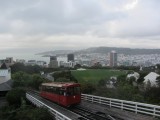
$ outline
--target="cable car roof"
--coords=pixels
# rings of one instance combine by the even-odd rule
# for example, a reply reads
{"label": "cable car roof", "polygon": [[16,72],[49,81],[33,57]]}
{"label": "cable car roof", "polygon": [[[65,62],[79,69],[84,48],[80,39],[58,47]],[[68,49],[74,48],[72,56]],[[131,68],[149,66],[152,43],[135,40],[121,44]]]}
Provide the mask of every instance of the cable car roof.
{"label": "cable car roof", "polygon": [[42,86],[47,86],[60,87],[68,87],[75,86],[76,84],[76,86],[81,84],[75,83],[71,82],[73,83],[69,82],[52,82],[50,83],[42,83]]}

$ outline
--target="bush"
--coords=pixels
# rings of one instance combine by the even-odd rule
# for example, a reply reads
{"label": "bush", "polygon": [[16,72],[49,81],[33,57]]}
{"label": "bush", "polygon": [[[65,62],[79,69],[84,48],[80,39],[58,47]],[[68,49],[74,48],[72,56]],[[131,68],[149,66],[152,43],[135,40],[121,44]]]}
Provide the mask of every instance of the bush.
{"label": "bush", "polygon": [[56,79],[56,82],[70,82],[70,80],[65,78],[60,78]]}
{"label": "bush", "polygon": [[95,86],[90,83],[85,83],[87,84],[82,84],[81,88],[82,92],[82,93],[89,94],[93,93],[96,89]]}
{"label": "bush", "polygon": [[18,111],[15,117],[15,120],[53,120],[53,118],[50,113],[49,113],[47,109],[43,108],[36,108],[32,109],[27,109],[20,111]]}
{"label": "bush", "polygon": [[106,80],[102,79],[98,81],[98,86],[106,86]]}
{"label": "bush", "polygon": [[14,108],[9,106],[5,106],[7,107],[0,108],[0,120],[53,120],[53,118],[47,109],[43,108],[35,108],[30,106],[25,108],[25,109],[20,108],[22,107],[18,108]]}
{"label": "bush", "polygon": [[30,77],[33,79],[30,80],[28,86],[33,88],[37,90],[39,90],[39,87],[41,84],[42,83],[46,80],[44,79],[40,76],[36,74],[35,74]]}
{"label": "bush", "polygon": [[21,100],[22,98],[25,99],[25,90],[24,90],[20,88],[17,88],[13,89],[7,93],[6,98],[10,106],[11,105],[20,106],[21,104]]}

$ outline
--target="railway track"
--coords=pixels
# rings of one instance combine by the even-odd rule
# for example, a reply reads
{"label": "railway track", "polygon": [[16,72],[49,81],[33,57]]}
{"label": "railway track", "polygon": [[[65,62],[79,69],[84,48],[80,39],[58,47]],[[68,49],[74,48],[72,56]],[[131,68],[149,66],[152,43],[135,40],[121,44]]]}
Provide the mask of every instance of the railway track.
{"label": "railway track", "polygon": [[94,111],[84,108],[80,107],[81,106],[78,106],[70,108],[71,111],[76,113],[77,114],[78,114],[89,120],[118,120],[113,117],[109,115],[106,115],[105,113]]}
{"label": "railway track", "polygon": [[[74,106],[67,109],[69,110],[83,117],[78,118],[78,120],[124,120],[119,118],[118,118],[115,116],[108,115],[102,112],[97,111],[99,110],[94,110],[82,107],[83,106],[77,105],[79,106]],[[31,90],[27,90],[30,92],[38,96],[39,96],[39,91]]]}

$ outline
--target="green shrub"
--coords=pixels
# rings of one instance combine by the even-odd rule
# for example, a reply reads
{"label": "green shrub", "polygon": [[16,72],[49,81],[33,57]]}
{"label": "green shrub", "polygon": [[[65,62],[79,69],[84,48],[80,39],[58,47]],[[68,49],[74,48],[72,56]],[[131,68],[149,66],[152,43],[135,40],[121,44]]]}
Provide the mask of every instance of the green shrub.
{"label": "green shrub", "polygon": [[21,100],[22,98],[25,99],[25,90],[20,88],[16,88],[14,89],[13,89],[7,93],[6,98],[10,106],[11,105],[20,106],[21,104]]}

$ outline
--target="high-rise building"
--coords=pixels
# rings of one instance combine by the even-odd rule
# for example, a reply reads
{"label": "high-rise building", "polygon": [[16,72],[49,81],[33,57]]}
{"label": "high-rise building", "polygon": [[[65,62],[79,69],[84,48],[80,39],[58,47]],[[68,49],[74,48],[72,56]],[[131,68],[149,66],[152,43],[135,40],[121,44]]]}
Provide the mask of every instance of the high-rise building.
{"label": "high-rise building", "polygon": [[56,56],[50,56],[50,60],[49,67],[52,68],[57,68],[58,67],[58,63],[57,58]]}
{"label": "high-rise building", "polygon": [[5,59],[0,60],[0,64],[1,66],[4,62],[7,66],[10,66],[14,64],[13,57],[8,57]]}
{"label": "high-rise building", "polygon": [[110,67],[114,67],[117,66],[117,53],[115,51],[111,51],[110,54],[110,65],[109,63]]}
{"label": "high-rise building", "polygon": [[57,57],[55,56],[50,56],[50,61],[55,60],[57,60]]}
{"label": "high-rise building", "polygon": [[23,59],[16,59],[16,63],[23,63],[23,65],[26,61]]}
{"label": "high-rise building", "polygon": [[69,61],[74,62],[74,54],[68,54],[67,57],[68,59],[68,63]]}
{"label": "high-rise building", "polygon": [[8,61],[12,66],[13,62],[13,57],[7,57],[6,60],[8,60]]}

